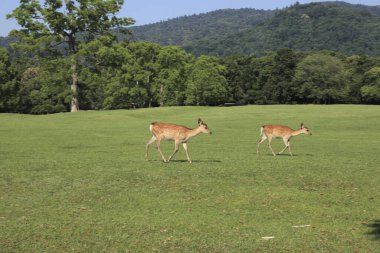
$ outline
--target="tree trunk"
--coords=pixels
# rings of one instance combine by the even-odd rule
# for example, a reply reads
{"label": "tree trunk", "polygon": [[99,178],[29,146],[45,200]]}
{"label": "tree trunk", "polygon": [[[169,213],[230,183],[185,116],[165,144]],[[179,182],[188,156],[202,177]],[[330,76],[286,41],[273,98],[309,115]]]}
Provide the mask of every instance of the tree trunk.
{"label": "tree trunk", "polygon": [[79,111],[78,93],[78,80],[77,63],[74,59],[71,67],[72,73],[72,78],[71,89],[72,93],[71,104],[71,112],[75,112]]}
{"label": "tree trunk", "polygon": [[160,99],[159,103],[160,107],[163,107],[164,105],[164,96],[163,98],[164,94],[163,96],[164,88],[164,86],[161,82],[160,89]]}

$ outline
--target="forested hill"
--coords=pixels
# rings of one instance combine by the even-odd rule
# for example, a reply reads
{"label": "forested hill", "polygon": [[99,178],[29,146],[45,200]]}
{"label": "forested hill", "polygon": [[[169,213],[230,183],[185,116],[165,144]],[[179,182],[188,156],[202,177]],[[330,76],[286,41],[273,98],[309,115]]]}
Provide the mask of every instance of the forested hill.
{"label": "forested hill", "polygon": [[203,14],[180,17],[148,25],[133,27],[133,40],[142,40],[154,42],[164,45],[179,45],[184,46],[191,45],[200,40],[207,38],[219,37],[222,35],[232,34],[255,26],[274,16],[274,11],[270,11],[250,9],[249,8],[236,10],[230,9],[219,10]]}
{"label": "forested hill", "polygon": [[249,9],[213,11],[209,13],[178,18],[153,24],[133,28],[133,40],[142,40],[156,42],[162,45],[178,45],[197,55],[206,54],[220,56],[239,54],[254,54],[261,55],[265,52],[276,50],[287,47],[296,50],[312,51],[316,50],[331,50],[349,54],[362,54],[374,56],[380,56],[380,6],[353,5],[342,2],[327,3],[297,4],[285,9],[274,11],[268,11]]}

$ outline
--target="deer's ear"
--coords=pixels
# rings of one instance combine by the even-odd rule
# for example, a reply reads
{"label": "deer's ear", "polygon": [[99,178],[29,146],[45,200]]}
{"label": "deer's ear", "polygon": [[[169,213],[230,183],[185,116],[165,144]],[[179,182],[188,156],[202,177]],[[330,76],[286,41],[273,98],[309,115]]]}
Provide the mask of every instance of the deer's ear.
{"label": "deer's ear", "polygon": [[203,123],[201,119],[199,117],[198,119],[198,125],[202,124]]}
{"label": "deer's ear", "polygon": [[303,127],[304,129],[304,124],[302,122],[300,126],[302,130]]}

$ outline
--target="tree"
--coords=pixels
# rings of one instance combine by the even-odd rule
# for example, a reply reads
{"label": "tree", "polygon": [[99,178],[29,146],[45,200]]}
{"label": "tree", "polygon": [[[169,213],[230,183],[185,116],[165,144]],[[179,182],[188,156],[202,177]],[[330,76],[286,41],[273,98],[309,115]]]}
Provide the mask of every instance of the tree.
{"label": "tree", "polygon": [[267,99],[269,103],[291,103],[294,99],[295,96],[294,91],[295,89],[292,80],[293,79],[298,60],[296,54],[292,50],[288,49],[282,49],[277,51],[272,63],[270,67],[270,72],[269,77],[263,88],[263,94]]}
{"label": "tree", "polygon": [[325,53],[316,53],[308,56],[299,63],[296,69],[294,80],[297,87],[297,97],[304,103],[323,103],[327,104],[336,103],[347,101],[348,91],[348,74],[342,61],[338,58]]}
{"label": "tree", "polygon": [[364,76],[364,81],[365,85],[361,88],[361,92],[365,102],[372,103],[379,103],[380,101],[380,67],[373,67],[373,68],[366,72]]}
{"label": "tree", "polygon": [[183,105],[185,99],[186,81],[188,65],[194,61],[194,57],[178,47],[174,46],[168,46],[161,48],[157,57],[157,63],[159,67],[159,70],[154,82],[155,84],[153,88],[154,90],[160,106],[175,105]]}
{"label": "tree", "polygon": [[82,104],[85,108],[94,110],[103,109],[129,108],[131,102],[127,99],[125,92],[125,84],[120,80],[126,76],[124,64],[129,65],[132,61],[132,56],[128,50],[128,43],[114,43],[106,37],[100,37],[100,38],[89,43],[88,43],[81,48],[80,53],[86,60],[86,68],[81,71],[79,80],[82,85],[82,88],[79,94]]}
{"label": "tree", "polygon": [[5,48],[0,47],[0,112],[13,112],[17,111],[16,106],[19,102],[19,98],[17,95],[18,88],[15,75],[16,75],[15,71],[12,68],[8,53]]}
{"label": "tree", "polygon": [[221,103],[225,102],[228,96],[227,91],[227,81],[225,77],[226,72],[226,68],[222,65],[218,63],[216,58],[207,56],[200,56],[191,68],[187,83],[186,96],[185,104],[190,105],[217,105]]}
{"label": "tree", "polygon": [[249,102],[249,98],[247,96],[247,91],[251,83],[255,80],[254,75],[254,71],[250,68],[251,56],[232,56],[223,59],[223,64],[227,70],[226,77],[228,84],[228,91],[229,95],[228,102],[234,102],[238,104],[245,104]]}
{"label": "tree", "polygon": [[109,48],[100,48],[95,55],[100,64],[95,64],[101,67],[100,74],[103,77],[107,77],[104,83],[104,97],[103,109],[117,109],[135,107],[144,107],[156,104],[155,97],[152,90],[153,82],[158,73],[157,57],[160,47],[158,44],[146,42],[139,42],[137,43],[123,43],[115,45]]}
{"label": "tree", "polygon": [[249,80],[246,91],[246,98],[249,103],[260,104],[265,104],[272,103],[271,98],[267,96],[269,94],[264,90],[266,85],[270,79],[273,68],[272,66],[274,61],[275,53],[273,52],[267,52],[264,57],[256,58],[252,58],[249,65],[251,72]]}
{"label": "tree", "polygon": [[64,58],[52,60],[45,59],[36,67],[32,66],[25,69],[22,73],[20,83],[20,88],[18,94],[20,98],[20,108],[24,113],[41,114],[63,112],[67,111],[71,99],[69,86],[67,85],[70,73],[66,70],[71,66],[69,60]]}
{"label": "tree", "polygon": [[351,56],[350,56],[345,59],[345,63],[346,63],[349,75],[349,98],[351,103],[360,103],[362,100],[362,95],[360,90],[363,85],[363,81],[364,73],[370,68],[367,65],[371,62],[365,57],[364,57],[357,55],[353,55]]}
{"label": "tree", "polygon": [[50,52],[52,48],[59,49],[54,53],[63,51],[59,46],[65,43],[64,53],[71,57],[71,106],[70,106],[72,113],[79,110],[78,92],[79,62],[78,51],[80,50],[81,44],[90,42],[98,37],[106,34],[110,35],[110,29],[121,26],[128,26],[135,22],[130,18],[119,18],[115,16],[123,4],[125,0],[99,0],[95,1],[87,0],[46,0],[43,6],[36,0],[20,0],[20,6],[7,15],[7,18],[15,18],[19,25],[24,28],[20,30],[12,30],[11,35],[16,37],[27,46],[23,49],[32,50],[36,50],[43,54]]}

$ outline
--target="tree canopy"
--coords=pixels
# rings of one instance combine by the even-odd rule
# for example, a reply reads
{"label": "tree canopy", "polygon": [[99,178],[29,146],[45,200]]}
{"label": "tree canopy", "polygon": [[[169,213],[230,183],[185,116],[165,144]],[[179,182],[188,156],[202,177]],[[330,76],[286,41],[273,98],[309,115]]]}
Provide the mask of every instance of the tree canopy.
{"label": "tree canopy", "polygon": [[[58,57],[63,55],[70,56],[71,62],[71,111],[79,111],[78,90],[79,63],[78,55],[81,45],[96,39],[100,36],[111,36],[111,29],[116,27],[132,25],[135,22],[130,18],[119,18],[115,16],[123,4],[125,0],[94,1],[88,0],[45,0],[42,6],[38,0],[20,0],[20,5],[7,16],[9,18],[15,18],[22,29],[18,30],[13,30],[10,35],[19,39],[17,44],[14,44],[16,49],[23,50],[30,55],[31,54],[41,57]],[[63,44],[65,47],[58,47]]]}

